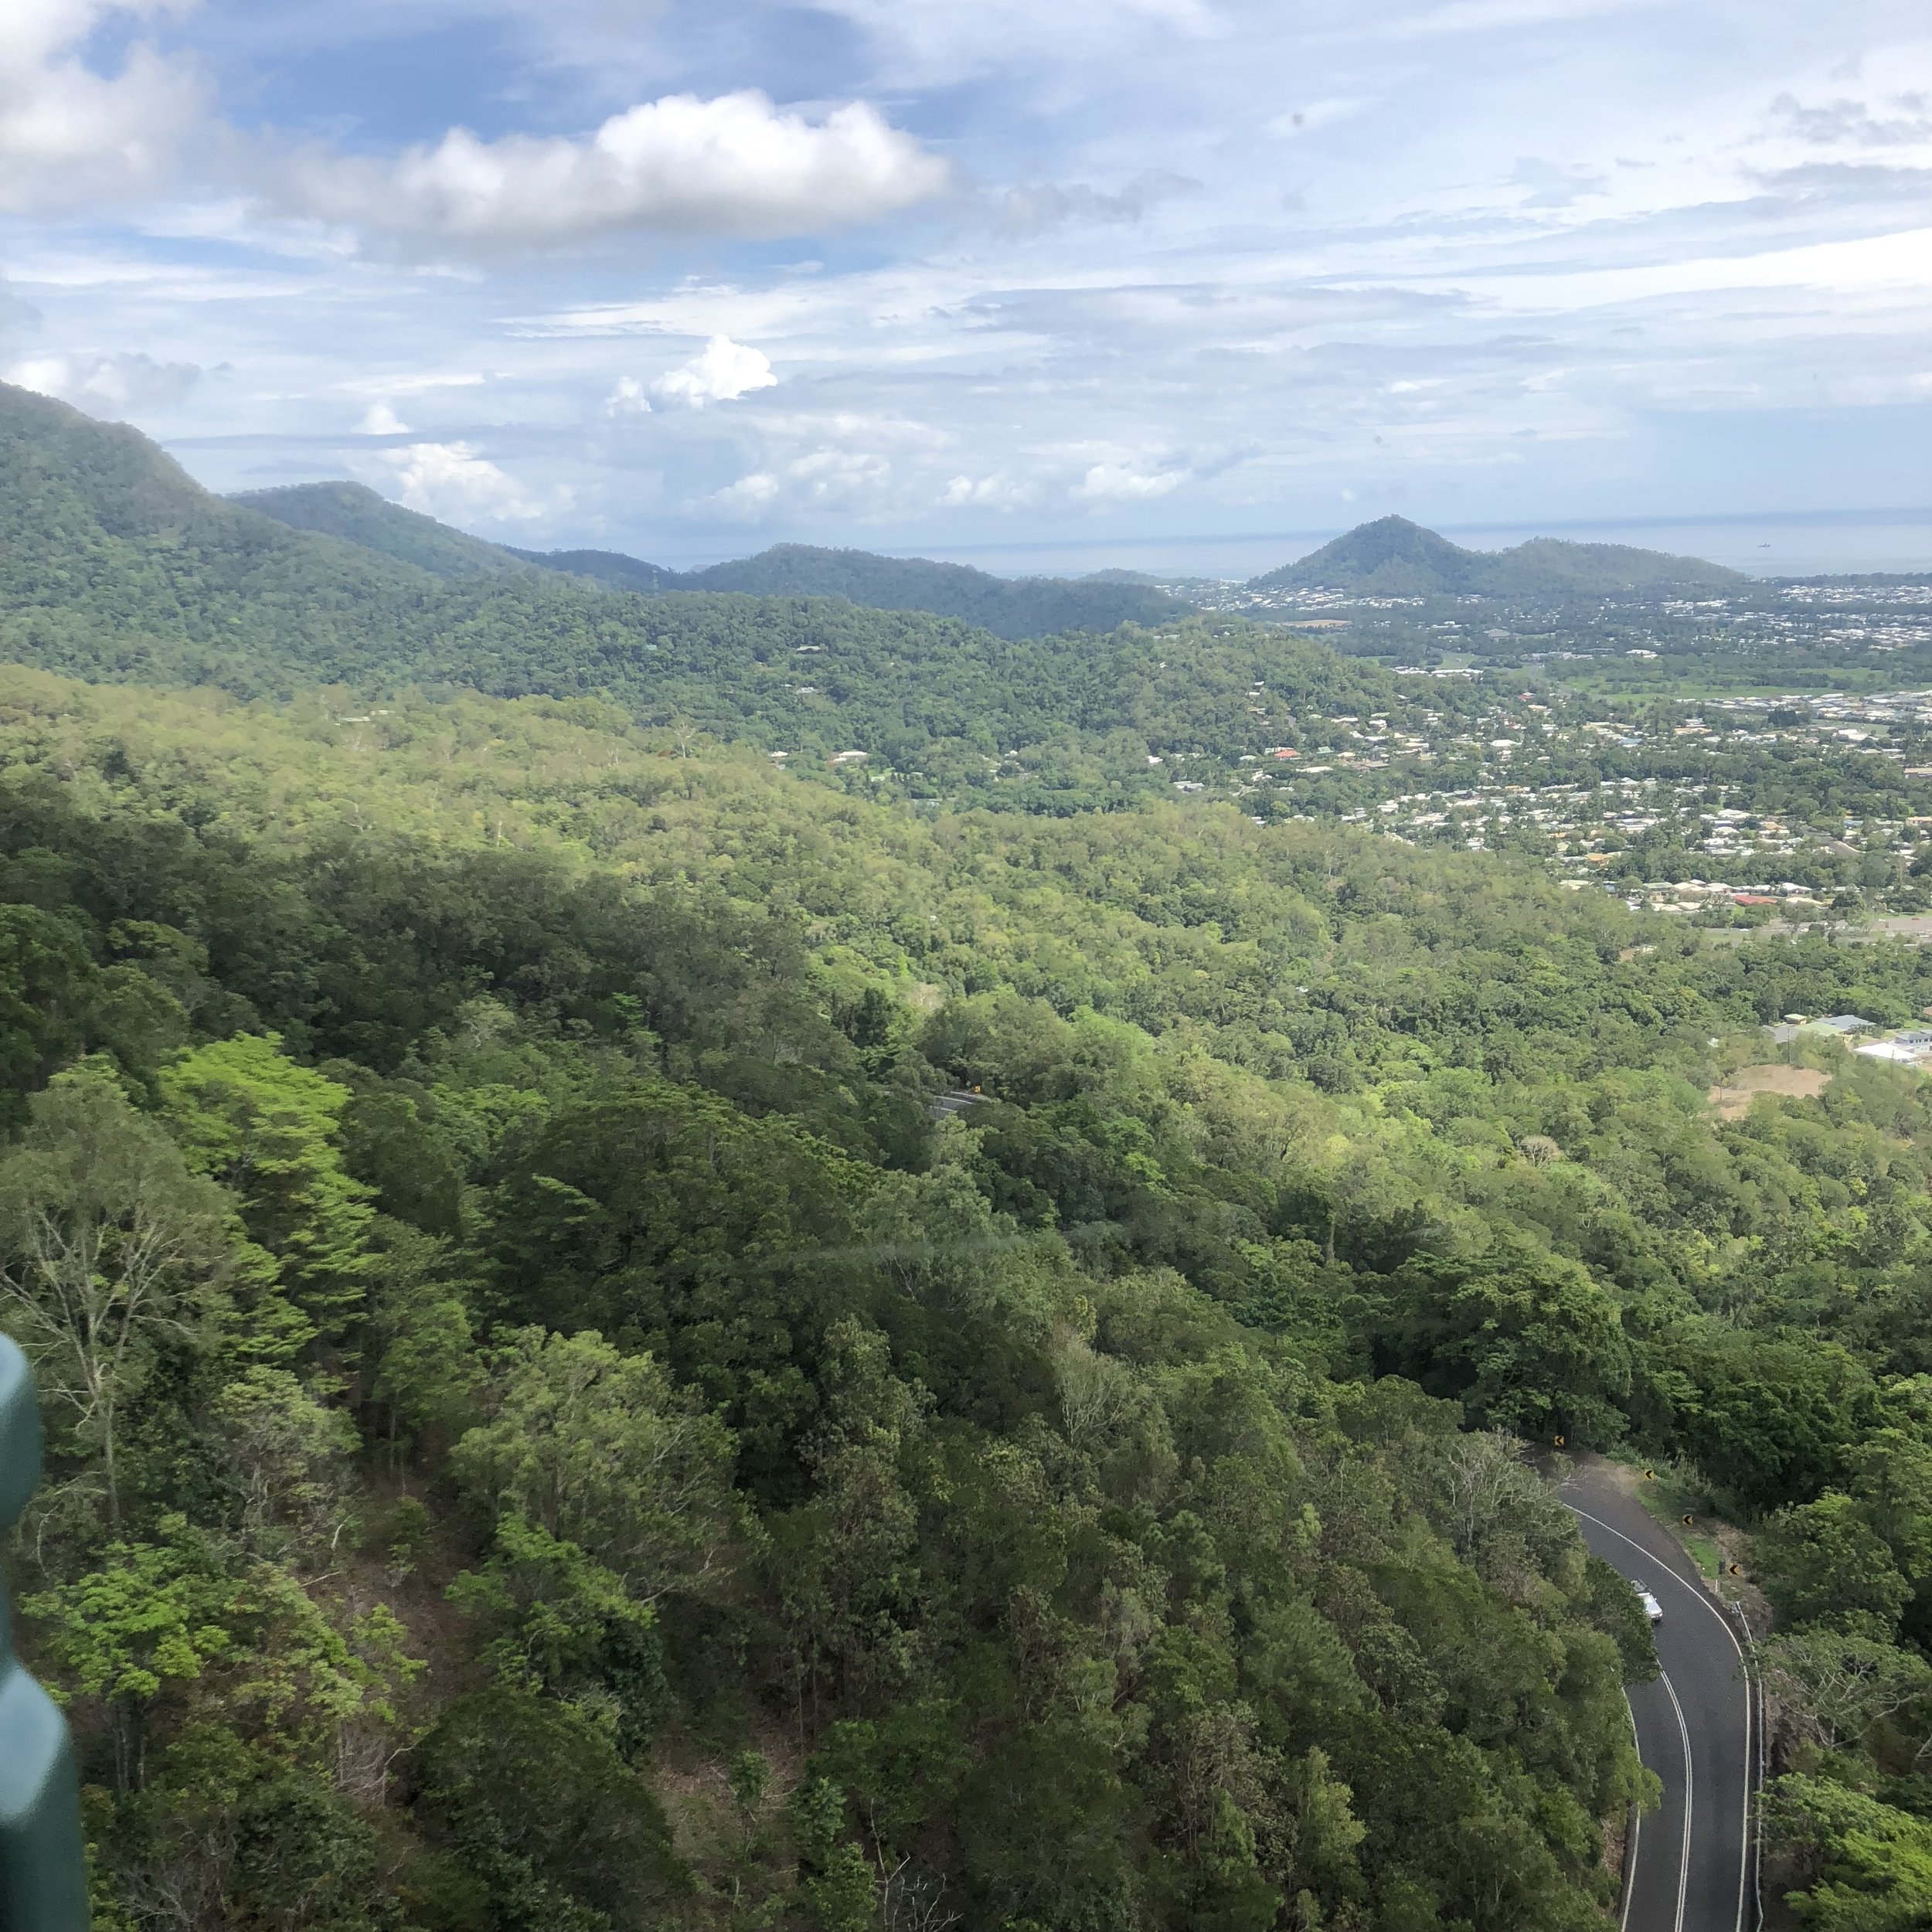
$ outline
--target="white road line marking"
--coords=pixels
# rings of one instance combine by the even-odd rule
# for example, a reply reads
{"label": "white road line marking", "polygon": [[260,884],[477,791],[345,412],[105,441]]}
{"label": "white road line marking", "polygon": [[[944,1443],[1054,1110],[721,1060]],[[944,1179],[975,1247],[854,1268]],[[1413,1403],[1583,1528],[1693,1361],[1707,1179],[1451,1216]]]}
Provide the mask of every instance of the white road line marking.
{"label": "white road line marking", "polygon": [[[1634,1883],[1641,1838],[1641,1808],[1634,1803],[1630,1806],[1631,1831],[1623,1874],[1624,1902],[1620,1921],[1620,1932],[1628,1932],[1628,1920],[1634,1890]],[[1641,1765],[1641,1737],[1638,1733],[1634,1710],[1626,1690],[1626,1709]]]}
{"label": "white road line marking", "polygon": [[1744,1755],[1745,1778],[1743,1852],[1740,1858],[1736,1923],[1737,1932],[1743,1932],[1747,1882],[1751,1869],[1750,1829],[1751,1771],[1753,1761],[1753,1739],[1756,1719],[1756,1706],[1752,1680],[1747,1668],[1744,1685],[1746,1717]]}
{"label": "white road line marking", "polygon": [[1679,1698],[1667,1673],[1660,1672],[1660,1679],[1670,1699],[1678,1723],[1683,1748],[1685,1764],[1684,1816],[1680,1849],[1680,1862],[1675,1932],[1683,1932],[1689,1872],[1694,1806],[1694,1777],[1691,1743],[1688,1726]]}
{"label": "white road line marking", "polygon": [[1751,1740],[1752,1685],[1746,1655],[1730,1624],[1704,1590],[1685,1579],[1668,1563],[1607,1522],[1562,1498],[1572,1512],[1623,1542],[1651,1563],[1663,1562],[1663,1573],[1688,1593],[1716,1620],[1737,1655],[1743,1683],[1746,1709],[1744,1770],[1736,1932],[1743,1932],[1747,1879],[1751,1861],[1750,1810],[1753,1792]]}

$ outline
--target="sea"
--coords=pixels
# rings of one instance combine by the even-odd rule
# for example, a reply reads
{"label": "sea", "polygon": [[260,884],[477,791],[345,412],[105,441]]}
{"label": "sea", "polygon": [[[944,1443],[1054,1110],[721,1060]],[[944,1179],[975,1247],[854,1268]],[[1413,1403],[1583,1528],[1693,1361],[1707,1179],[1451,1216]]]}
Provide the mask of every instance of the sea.
{"label": "sea", "polygon": [[[1699,557],[1767,577],[1897,572],[1932,578],[1932,508],[1845,512],[1786,512],[1515,525],[1430,523],[1443,535],[1472,549],[1502,549],[1539,535],[1580,542],[1614,543]],[[1350,527],[1339,524],[1327,529],[918,547],[889,553],[961,562],[1003,576],[1080,576],[1104,570],[1129,570],[1165,580],[1192,577],[1245,580],[1303,556]]]}

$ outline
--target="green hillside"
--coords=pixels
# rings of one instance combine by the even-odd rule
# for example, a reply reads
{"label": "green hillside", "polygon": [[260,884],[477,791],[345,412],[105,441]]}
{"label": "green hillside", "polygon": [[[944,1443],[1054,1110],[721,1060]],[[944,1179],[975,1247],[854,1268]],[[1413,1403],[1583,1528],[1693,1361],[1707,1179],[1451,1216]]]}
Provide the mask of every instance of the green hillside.
{"label": "green hillside", "polygon": [[405,561],[448,580],[502,576],[531,565],[563,574],[594,580],[611,587],[645,591],[678,587],[680,575],[615,553],[588,549],[539,552],[490,543],[393,502],[363,485],[332,481],[235,493],[227,500],[297,529],[325,534]]}
{"label": "green hillside", "polygon": [[536,551],[492,544],[393,505],[361,485],[331,481],[243,493],[230,500],[298,529],[317,532],[360,544],[451,580],[501,574],[522,563],[631,592],[725,592],[764,597],[835,597],[866,608],[925,612],[960,620],[1012,641],[1077,631],[1111,631],[1124,623],[1155,624],[1187,614],[1191,607],[1125,576],[1107,573],[1080,580],[1044,577],[1009,580],[965,566],[791,544],[774,546],[754,556],[687,572],[672,571],[618,553],[590,549]]}
{"label": "green hillside", "polygon": [[1251,580],[1250,589],[1327,589],[1382,596],[1449,596],[1475,594],[1505,599],[1694,591],[1750,583],[1744,574],[1703,560],[1620,546],[1536,539],[1497,553],[1468,550],[1402,517],[1390,515],[1359,526],[1297,562]]}
{"label": "green hillside", "polygon": [[522,555],[454,529],[431,518],[392,503],[366,485],[343,481],[327,481],[237,493],[227,500],[294,529],[331,536],[393,557],[447,579],[504,575],[525,566]]}
{"label": "green hillside", "polygon": [[[1932,1091],[1909,1070],[1797,1045],[1831,1080],[1824,1101],[1764,1095],[1735,1121],[1705,1100],[1786,1008],[1913,1014],[1932,1000],[1932,952],[1808,942],[1720,952],[1514,862],[1188,804],[1051,821],[893,811],[585,704],[406,696],[374,716],[68,681],[0,672],[10,757],[0,777],[0,1316],[44,1363],[49,1505],[13,1559],[23,1644],[66,1698],[90,1796],[98,1923],[161,1932],[189,1873],[196,1924],[336,1932],[886,1932],[877,1872],[906,1873],[974,1928],[1592,1932],[1614,1923],[1614,1830],[1643,1791],[1621,1689],[1656,1668],[1641,1614],[1524,1457],[1553,1437],[1681,1461],[1758,1526],[1750,1560],[1786,1632],[1764,1647],[1791,1750],[1828,1716],[1841,1743],[1773,1788],[1767,1852],[1789,1879],[1826,1859],[1871,1893],[1913,1876],[1886,1849],[1923,1842],[1928,1672]],[[168,1261],[114,1351],[78,1315],[141,1264],[130,1225]],[[963,1122],[934,1103],[963,1087],[982,1096]]]}
{"label": "green hillside", "polygon": [[57,402],[0,385],[0,654],[94,678],[224,683],[236,689],[287,688],[325,665],[369,652],[402,635],[440,588],[436,579],[398,560],[322,536],[301,532],[206,492],[137,430],[97,422]]}
{"label": "green hillside", "polygon": [[[832,596],[614,593],[547,570],[437,574],[395,552],[448,566],[465,538],[357,492],[270,493],[277,519],[207,493],[139,434],[15,389],[0,392],[0,651],[18,661],[99,680],[218,685],[242,695],[285,696],[311,683],[342,684],[369,694],[417,685],[461,685],[496,695],[608,696],[648,718],[811,757],[865,750],[945,788],[982,777],[989,755],[1069,736],[1106,752],[1114,777],[1100,788],[1030,797],[1043,809],[1114,797],[1128,775],[1147,783],[1150,750],[1255,750],[1272,729],[1251,692],[1260,680],[1281,706],[1373,710],[1396,701],[1391,679],[1277,630],[1187,617],[1177,628],[1014,640],[924,611],[872,610]],[[289,510],[382,538],[386,552],[278,521]]]}

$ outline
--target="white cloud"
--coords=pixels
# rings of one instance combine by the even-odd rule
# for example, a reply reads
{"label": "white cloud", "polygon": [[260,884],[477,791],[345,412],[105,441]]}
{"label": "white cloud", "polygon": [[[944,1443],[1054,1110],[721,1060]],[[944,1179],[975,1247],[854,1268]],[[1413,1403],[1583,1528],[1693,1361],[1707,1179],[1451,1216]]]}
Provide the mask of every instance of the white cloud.
{"label": "white cloud", "polygon": [[834,512],[865,513],[885,500],[892,478],[891,461],[882,453],[869,450],[825,448],[815,451],[781,465],[752,471],[714,495],[709,501],[722,513],[736,521],[760,521],[777,511],[791,514]]}
{"label": "white cloud", "polygon": [[1185,470],[1143,471],[1126,464],[1104,462],[1090,466],[1070,493],[1075,500],[1096,505],[1115,505],[1148,502],[1168,495],[1188,479]]}
{"label": "white cloud", "polygon": [[1037,485],[1018,480],[1002,471],[975,479],[968,475],[957,475],[949,481],[938,501],[950,508],[988,508],[1007,512],[1032,505],[1040,499]]}
{"label": "white cloud", "polygon": [[390,161],[311,149],[291,159],[281,197],[291,210],[400,242],[492,252],[560,244],[603,233],[631,230],[722,233],[758,238],[804,234],[879,218],[940,192],[950,179],[947,166],[862,102],[838,107],[816,123],[746,90],[706,100],[689,94],[673,95],[614,114],[586,140],[512,134],[488,142],[460,128]]}
{"label": "white cloud", "polygon": [[651,405],[644,385],[637,378],[628,376],[621,377],[603,402],[603,413],[607,417],[617,419],[651,413]]}
{"label": "white cloud", "polygon": [[0,5],[0,209],[22,212],[70,206],[153,188],[170,175],[179,148],[206,119],[206,91],[190,69],[138,40],[128,48],[116,72],[98,73],[83,60],[80,49],[100,30],[186,9],[172,0],[5,0]]}
{"label": "white cloud", "polygon": [[658,399],[700,409],[708,403],[736,400],[751,392],[775,386],[777,381],[767,357],[759,350],[739,344],[723,334],[713,335],[699,355],[680,367],[667,372],[651,386],[650,393]]}
{"label": "white cloud", "polygon": [[359,434],[372,436],[386,436],[410,434],[410,426],[401,420],[389,403],[379,401],[370,406],[357,427]]}
{"label": "white cloud", "polygon": [[560,485],[546,498],[534,493],[468,444],[420,443],[352,459],[352,466],[365,474],[394,481],[406,507],[450,522],[525,522],[536,521],[570,506],[573,493]]}
{"label": "white cloud", "polygon": [[726,515],[747,520],[762,514],[781,495],[782,486],[778,478],[770,471],[757,471],[747,474],[714,495],[713,500]]}
{"label": "white cloud", "polygon": [[1811,288],[1841,295],[1898,290],[1932,291],[1932,226],[1903,232],[1753,253],[1708,257],[1617,268],[1579,270],[1573,273],[1509,274],[1484,283],[1483,291],[1502,308],[1556,311],[1697,293],[1783,288]]}
{"label": "white cloud", "polygon": [[339,385],[350,393],[379,397],[397,397],[422,394],[437,389],[480,386],[488,379],[482,372],[417,372],[381,377],[362,377]]}
{"label": "white cloud", "polygon": [[132,413],[168,407],[182,402],[198,382],[203,371],[192,362],[161,362],[141,352],[90,355],[56,354],[23,359],[7,369],[5,379],[16,386],[65,400],[97,415],[117,419]]}

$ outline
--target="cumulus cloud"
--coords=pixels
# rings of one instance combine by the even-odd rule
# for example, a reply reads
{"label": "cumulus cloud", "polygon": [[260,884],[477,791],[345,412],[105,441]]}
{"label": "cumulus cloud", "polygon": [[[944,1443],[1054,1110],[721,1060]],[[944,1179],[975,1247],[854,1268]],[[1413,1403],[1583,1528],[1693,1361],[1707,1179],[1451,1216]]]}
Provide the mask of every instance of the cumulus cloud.
{"label": "cumulus cloud", "polygon": [[359,434],[372,436],[386,436],[410,434],[410,426],[401,420],[391,405],[386,402],[379,401],[370,406],[357,427]]}
{"label": "cumulus cloud", "polygon": [[759,522],[778,512],[865,511],[883,499],[892,478],[892,464],[886,454],[873,451],[830,448],[815,451],[783,464],[750,472],[713,495],[709,505],[736,522]]}
{"label": "cumulus cloud", "polygon": [[80,50],[97,32],[187,9],[177,0],[5,0],[0,6],[0,209],[19,213],[61,208],[153,188],[171,173],[179,148],[206,118],[206,91],[192,70],[138,39],[128,47],[115,72],[100,73],[86,63]]}
{"label": "cumulus cloud", "polygon": [[396,484],[406,507],[451,522],[529,522],[569,508],[573,497],[568,488],[559,488],[547,498],[538,495],[464,441],[447,443],[419,443],[382,451],[353,461],[352,466],[368,477]]}
{"label": "cumulus cloud", "polygon": [[[878,219],[940,192],[951,179],[947,165],[862,101],[808,117],[748,89],[709,99],[678,94],[628,107],[580,139],[512,134],[487,141],[459,126],[394,155],[347,155],[322,141],[290,151],[222,121],[210,90],[192,64],[158,48],[141,30],[165,15],[192,11],[199,0],[0,0],[0,212],[43,213],[162,192],[173,186],[184,155],[199,148],[198,189],[235,191],[257,211],[321,221],[400,251],[502,253],[627,230],[721,233],[757,238],[807,234]],[[90,59],[97,45],[120,38],[124,50],[105,68]]]}
{"label": "cumulus cloud", "polygon": [[1182,469],[1144,470],[1124,464],[1104,462],[1090,466],[1070,492],[1074,500],[1096,505],[1126,504],[1151,501],[1167,495],[1187,480],[1189,472]]}
{"label": "cumulus cloud", "polygon": [[1014,478],[1003,471],[976,478],[966,475],[954,476],[948,481],[939,500],[946,507],[991,509],[1007,512],[1031,505],[1040,500],[1037,484]]}
{"label": "cumulus cloud", "polygon": [[290,159],[281,192],[291,210],[402,243],[490,252],[542,247],[625,230],[722,233],[754,238],[805,234],[884,216],[941,192],[950,178],[947,166],[862,102],[838,107],[818,121],[778,107],[763,93],[745,90],[706,100],[685,94],[628,108],[582,140],[514,134],[487,141],[460,128],[391,160],[310,149]]}
{"label": "cumulus cloud", "polygon": [[735,342],[725,335],[712,335],[699,355],[680,367],[667,372],[651,386],[650,394],[660,400],[700,409],[709,403],[735,400],[752,392],[774,386],[778,382],[767,357],[759,350]]}
{"label": "cumulus cloud", "polygon": [[96,415],[115,419],[143,411],[172,406],[182,402],[199,380],[202,370],[193,362],[161,362],[142,352],[83,355],[56,354],[25,359],[7,369],[5,380],[17,386],[64,400]]}
{"label": "cumulus cloud", "polygon": [[602,407],[605,416],[615,419],[651,413],[651,404],[644,384],[638,379],[628,376],[620,378],[604,400]]}

